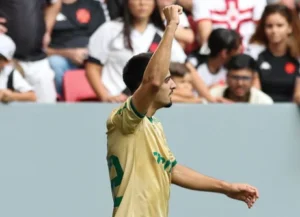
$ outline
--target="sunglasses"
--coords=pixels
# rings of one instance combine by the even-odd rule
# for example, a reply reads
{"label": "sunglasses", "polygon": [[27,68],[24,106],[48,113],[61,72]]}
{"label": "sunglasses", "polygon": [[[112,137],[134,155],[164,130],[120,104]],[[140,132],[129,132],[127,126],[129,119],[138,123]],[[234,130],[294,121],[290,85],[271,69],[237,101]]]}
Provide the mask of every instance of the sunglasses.
{"label": "sunglasses", "polygon": [[233,75],[229,75],[229,78],[236,81],[241,81],[239,80],[244,81],[251,81],[252,80],[252,76],[241,76]]}

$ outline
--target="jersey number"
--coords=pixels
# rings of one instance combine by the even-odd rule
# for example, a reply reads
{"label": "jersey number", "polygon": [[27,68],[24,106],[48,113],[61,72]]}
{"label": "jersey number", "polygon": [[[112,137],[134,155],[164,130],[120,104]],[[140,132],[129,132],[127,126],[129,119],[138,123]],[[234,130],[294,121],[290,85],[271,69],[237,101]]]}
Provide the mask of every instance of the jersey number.
{"label": "jersey number", "polygon": [[124,173],[119,160],[116,156],[113,155],[109,158],[108,163],[110,171],[114,166],[117,175],[116,176],[115,178],[111,179],[111,188],[113,193],[114,199],[114,207],[118,207],[120,204],[122,200],[123,196],[119,197],[116,196],[115,189],[116,187],[120,186],[121,182],[122,182],[123,176]]}

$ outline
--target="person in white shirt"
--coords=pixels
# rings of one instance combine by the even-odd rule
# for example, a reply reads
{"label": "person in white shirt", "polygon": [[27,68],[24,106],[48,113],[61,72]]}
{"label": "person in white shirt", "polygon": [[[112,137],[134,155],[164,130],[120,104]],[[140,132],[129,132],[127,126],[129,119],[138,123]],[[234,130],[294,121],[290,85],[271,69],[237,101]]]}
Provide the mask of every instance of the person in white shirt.
{"label": "person in white shirt", "polygon": [[243,43],[244,47],[247,47],[250,38],[254,32],[256,27],[256,23],[260,20],[262,13],[264,9],[267,4],[266,0],[193,0],[193,15],[194,19],[198,24],[199,39],[200,45],[204,45],[204,48],[207,40],[212,30],[218,28],[225,28],[235,30],[243,37]]}
{"label": "person in white shirt", "polygon": [[209,55],[201,55],[198,51],[191,53],[188,57],[188,61],[197,69],[197,73],[209,89],[217,85],[226,83],[226,79],[227,71],[224,66],[232,57],[241,52],[241,38],[239,34],[235,31],[222,28],[219,28],[212,31],[209,37],[208,42],[208,46],[210,50]]}
{"label": "person in white shirt", "polygon": [[[123,102],[130,94],[123,80],[123,69],[129,59],[135,55],[142,53],[155,51],[162,37],[165,26],[161,17],[156,0],[150,0],[144,1],[138,0],[124,0],[123,18],[122,19],[109,21],[100,26],[92,36],[89,42],[89,57],[86,66],[86,74],[89,82],[96,94],[99,100],[105,102]],[[184,63],[186,60],[186,55],[178,42],[174,39],[173,43],[171,61],[178,62]]]}
{"label": "person in white shirt", "polygon": [[235,56],[230,60],[226,66],[228,70],[227,79],[227,84],[229,85],[223,86],[218,86],[211,89],[211,94],[215,97],[223,97],[234,102],[238,103],[261,104],[273,104],[273,101],[271,97],[264,93],[260,90],[253,87],[254,75],[256,71],[257,67],[256,61],[250,56],[246,54],[240,54]]}
{"label": "person in white shirt", "polygon": [[0,102],[7,103],[15,101],[36,101],[36,96],[33,89],[23,77],[20,72],[16,69],[12,61],[12,59],[16,49],[16,45],[10,37],[4,34],[0,34]]}
{"label": "person in white shirt", "polygon": [[[187,15],[183,12],[180,16],[180,22],[175,34],[175,38],[182,46],[184,48],[188,45],[193,43],[195,39],[195,36],[193,31],[190,26]],[[159,8],[161,12],[162,19],[165,20],[163,13],[163,8],[170,5],[175,4],[176,0],[157,0]]]}

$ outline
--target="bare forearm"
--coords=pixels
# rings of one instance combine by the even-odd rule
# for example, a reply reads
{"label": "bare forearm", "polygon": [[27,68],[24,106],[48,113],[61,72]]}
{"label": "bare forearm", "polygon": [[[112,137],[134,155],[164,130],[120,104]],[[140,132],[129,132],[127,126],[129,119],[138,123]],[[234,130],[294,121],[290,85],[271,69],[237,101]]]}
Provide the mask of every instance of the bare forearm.
{"label": "bare forearm", "polygon": [[49,46],[46,50],[47,55],[57,55],[62,56],[68,58],[70,58],[71,54],[72,56],[72,51],[74,51],[74,49],[59,49],[49,48]]}
{"label": "bare forearm", "polygon": [[46,28],[46,32],[51,33],[56,21],[56,17],[60,11],[61,7],[61,0],[57,0],[57,2],[48,6],[45,10],[45,16]]}
{"label": "bare forearm", "polygon": [[200,45],[202,45],[208,40],[210,33],[211,35],[212,28],[212,24],[210,20],[203,20],[198,23],[199,40]]}
{"label": "bare forearm", "polygon": [[166,28],[164,35],[160,44],[156,51],[153,55],[151,59],[145,72],[143,82],[147,82],[150,81],[154,84],[158,86],[161,86],[164,81],[165,78],[169,72],[169,68],[171,55],[171,50],[174,37],[177,26],[177,24],[175,23],[170,23]]}
{"label": "bare forearm", "polygon": [[173,94],[172,98],[172,102],[177,103],[200,103],[202,102],[201,98],[191,97],[185,97],[175,94]]}
{"label": "bare forearm", "polygon": [[209,89],[202,79],[203,78],[200,78],[196,69],[189,63],[186,64],[186,65],[191,73],[192,79],[192,84],[194,88],[198,93],[200,96],[204,98],[210,102],[215,102],[215,100],[210,93]]}
{"label": "bare forearm", "polygon": [[30,92],[21,93],[15,92],[12,94],[13,101],[18,101],[22,102],[23,100],[23,102],[28,101],[35,102],[36,100],[36,96],[34,92],[30,91]]}
{"label": "bare forearm", "polygon": [[175,38],[179,41],[181,41],[185,43],[188,43],[189,44],[194,42],[195,38],[194,34],[192,30],[188,28],[184,28],[180,27],[182,28],[178,28],[175,34]]}
{"label": "bare forearm", "polygon": [[86,68],[86,75],[89,82],[89,83],[97,96],[99,100],[103,100],[108,96],[108,92],[105,87],[103,83],[102,84],[102,79],[101,75],[102,71],[102,67],[100,66],[98,66],[92,63],[87,63]]}
{"label": "bare forearm", "polygon": [[181,165],[177,165],[173,168],[172,175],[172,183],[184,188],[201,191],[210,192],[221,193],[225,194],[230,191],[230,184],[226,182],[209,177],[201,174]]}

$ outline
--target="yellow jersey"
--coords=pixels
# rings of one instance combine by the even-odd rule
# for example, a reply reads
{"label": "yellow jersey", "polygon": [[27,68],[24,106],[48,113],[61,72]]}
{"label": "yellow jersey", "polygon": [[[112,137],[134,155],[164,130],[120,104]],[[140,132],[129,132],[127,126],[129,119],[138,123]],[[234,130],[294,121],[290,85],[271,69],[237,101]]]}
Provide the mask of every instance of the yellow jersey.
{"label": "yellow jersey", "polygon": [[174,156],[168,147],[162,126],[158,119],[145,117],[137,112],[130,98],[120,107],[113,111],[107,121],[107,158],[113,198],[114,204],[113,217],[167,217],[168,213],[171,179],[171,170],[177,163]]}

